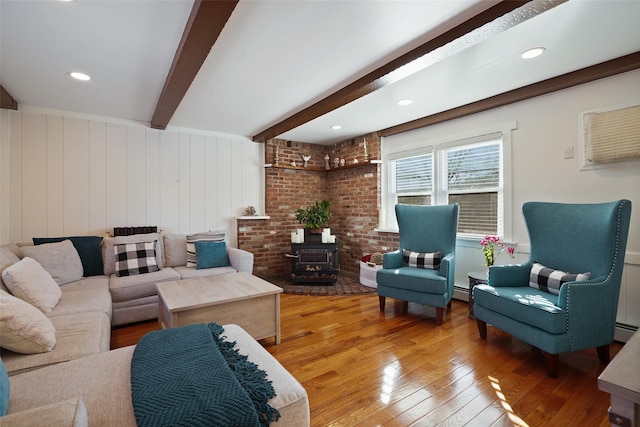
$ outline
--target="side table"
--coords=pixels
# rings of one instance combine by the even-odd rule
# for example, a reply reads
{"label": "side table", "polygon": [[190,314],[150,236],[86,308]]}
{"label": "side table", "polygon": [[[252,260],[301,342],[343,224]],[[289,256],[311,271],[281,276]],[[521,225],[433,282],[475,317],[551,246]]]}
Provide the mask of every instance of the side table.
{"label": "side table", "polygon": [[476,285],[480,284],[484,284],[488,283],[488,275],[486,271],[477,271],[475,272],[469,272],[468,275],[469,279],[468,310],[468,315],[470,318],[474,318],[474,310],[473,308],[474,304],[473,293],[473,289]]}

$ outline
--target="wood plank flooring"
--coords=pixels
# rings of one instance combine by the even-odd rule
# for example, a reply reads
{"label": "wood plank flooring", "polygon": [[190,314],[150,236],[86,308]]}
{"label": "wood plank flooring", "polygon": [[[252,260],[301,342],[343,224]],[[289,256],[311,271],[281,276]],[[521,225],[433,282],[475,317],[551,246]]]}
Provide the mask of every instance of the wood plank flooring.
{"label": "wood plank flooring", "polygon": [[[443,326],[435,326],[435,308],[410,303],[405,313],[402,302],[388,299],[385,314],[379,312],[377,295],[324,297],[281,295],[282,344],[276,345],[273,337],[260,341],[304,386],[310,396],[311,426],[581,426],[609,426],[607,415],[609,396],[597,388],[597,378],[604,368],[599,362],[595,349],[560,355],[559,379],[547,378],[543,356],[525,343],[489,326],[487,342],[479,338],[475,322],[467,316],[467,303],[453,300],[451,311],[446,311]],[[144,333],[157,328],[157,323],[152,321],[115,329],[112,333],[112,348],[135,344]],[[612,358],[621,349],[622,344],[614,342],[611,352]]]}

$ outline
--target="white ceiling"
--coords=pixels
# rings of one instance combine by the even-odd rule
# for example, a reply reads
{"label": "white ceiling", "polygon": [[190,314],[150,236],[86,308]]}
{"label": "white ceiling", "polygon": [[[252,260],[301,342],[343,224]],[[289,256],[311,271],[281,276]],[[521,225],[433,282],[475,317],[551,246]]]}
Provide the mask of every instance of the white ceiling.
{"label": "white ceiling", "polygon": [[[364,0],[282,1],[240,0],[168,126],[253,136],[497,3],[485,0],[399,1]],[[193,4],[192,0],[78,0],[68,3],[57,1],[0,0],[0,83],[21,104],[146,122],[150,122]],[[428,68],[278,136],[284,139],[323,144],[333,143],[383,129],[640,50],[640,0],[571,0],[435,63]],[[546,46],[546,54],[526,62],[518,57],[523,50],[534,46]],[[67,75],[75,69],[92,75],[91,82],[76,82]],[[394,104],[405,97],[415,100],[410,106],[399,107]],[[343,126],[338,132],[330,129],[334,123]]]}

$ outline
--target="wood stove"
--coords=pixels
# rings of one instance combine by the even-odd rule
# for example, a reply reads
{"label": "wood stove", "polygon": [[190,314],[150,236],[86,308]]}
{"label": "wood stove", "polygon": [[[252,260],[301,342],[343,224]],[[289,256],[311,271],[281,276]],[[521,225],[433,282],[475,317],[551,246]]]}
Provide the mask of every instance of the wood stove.
{"label": "wood stove", "polygon": [[338,254],[338,243],[323,243],[314,241],[302,243],[291,243],[291,253],[286,255],[291,259],[291,269],[290,280],[295,283],[336,283],[339,269]]}

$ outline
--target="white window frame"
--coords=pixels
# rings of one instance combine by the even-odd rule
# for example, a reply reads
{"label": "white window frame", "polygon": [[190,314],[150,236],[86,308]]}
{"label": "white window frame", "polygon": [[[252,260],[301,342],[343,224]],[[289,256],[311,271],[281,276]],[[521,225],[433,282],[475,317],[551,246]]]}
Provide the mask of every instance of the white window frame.
{"label": "white window frame", "polygon": [[[502,173],[498,191],[498,203],[502,208],[498,213],[498,235],[506,241],[512,240],[512,217],[511,174],[511,147],[512,131],[518,128],[516,121],[438,138],[425,136],[425,129],[410,132],[406,134],[382,138],[382,171],[382,188],[381,207],[386,212],[383,216],[387,221],[383,224],[379,224],[379,231],[398,232],[397,221],[395,215],[395,206],[397,198],[394,194],[394,178],[391,172],[392,168],[391,163],[397,159],[426,154],[433,153],[433,182],[434,186],[431,196],[432,205],[444,204],[448,203],[448,194],[446,190],[446,173],[443,178],[442,166],[446,160],[447,150],[464,146],[476,146],[490,141],[492,137],[502,138],[502,145],[500,161]],[[484,236],[474,234],[458,233],[458,238],[473,240],[477,240]]]}

